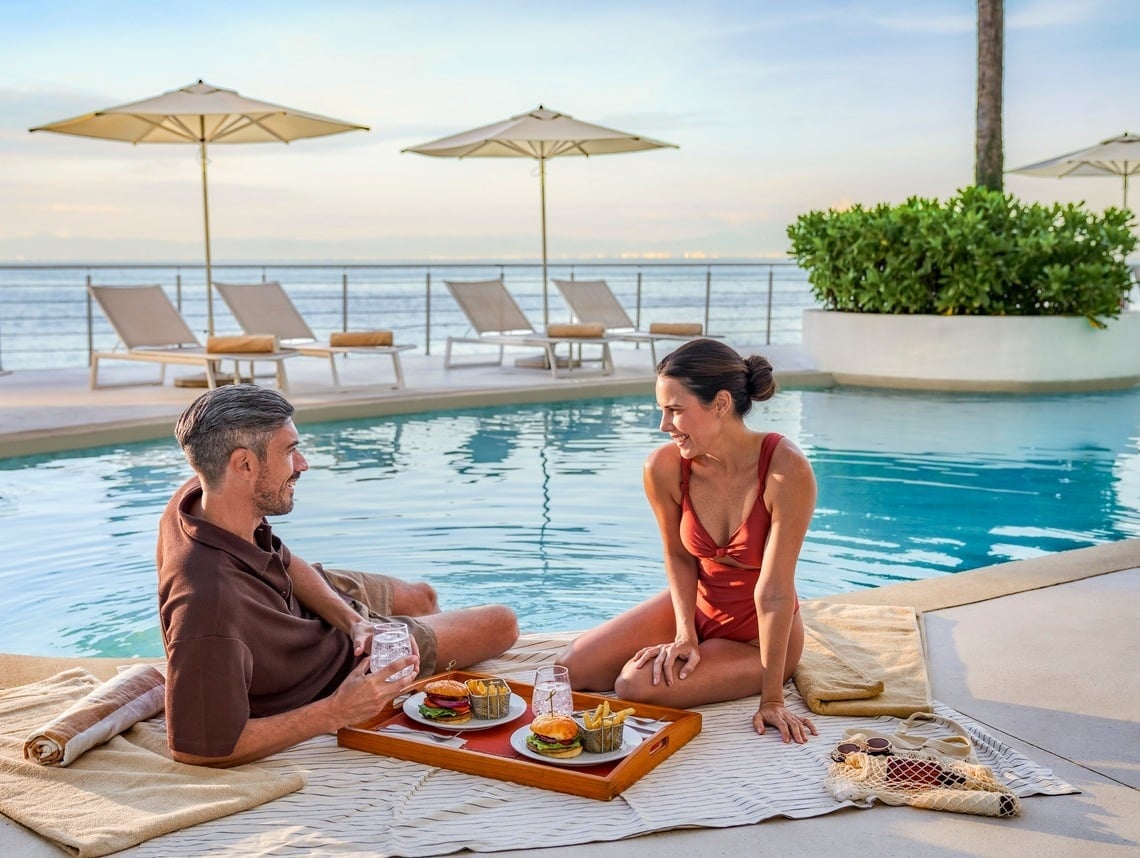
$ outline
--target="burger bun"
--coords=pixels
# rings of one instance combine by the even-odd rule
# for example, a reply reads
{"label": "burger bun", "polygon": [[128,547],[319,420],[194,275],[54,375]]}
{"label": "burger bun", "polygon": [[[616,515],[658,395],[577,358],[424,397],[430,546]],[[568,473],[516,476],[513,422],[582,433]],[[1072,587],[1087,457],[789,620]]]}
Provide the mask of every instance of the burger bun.
{"label": "burger bun", "polygon": [[537,717],[531,724],[531,731],[539,735],[559,741],[571,741],[579,734],[579,725],[569,716],[553,714],[545,714]]}
{"label": "burger bun", "polygon": [[463,683],[453,680],[438,680],[427,683],[424,687],[424,693],[443,698],[455,698],[453,699],[466,698],[468,695],[468,689]]}

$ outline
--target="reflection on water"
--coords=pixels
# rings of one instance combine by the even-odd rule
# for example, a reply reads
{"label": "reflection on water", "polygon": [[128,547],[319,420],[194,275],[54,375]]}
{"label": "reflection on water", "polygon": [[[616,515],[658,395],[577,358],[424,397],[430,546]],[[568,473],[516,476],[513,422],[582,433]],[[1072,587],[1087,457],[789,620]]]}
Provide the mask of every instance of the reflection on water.
{"label": "reflection on water", "polygon": [[[655,405],[647,398],[473,410],[300,427],[311,468],[298,483],[296,511],[274,523],[289,545],[306,559],[430,580],[448,607],[500,600],[517,608],[527,631],[585,628],[615,614],[664,586],[656,527],[641,490],[641,466],[648,451],[661,442]],[[803,597],[932,576],[1140,535],[1140,392],[1050,397],[974,397],[858,391],[787,391],[759,408],[749,422],[795,438],[813,462],[819,482],[819,503],[796,576]],[[153,560],[156,520],[171,493],[189,473],[172,441],[0,462],[0,651],[110,655],[159,654]]]}

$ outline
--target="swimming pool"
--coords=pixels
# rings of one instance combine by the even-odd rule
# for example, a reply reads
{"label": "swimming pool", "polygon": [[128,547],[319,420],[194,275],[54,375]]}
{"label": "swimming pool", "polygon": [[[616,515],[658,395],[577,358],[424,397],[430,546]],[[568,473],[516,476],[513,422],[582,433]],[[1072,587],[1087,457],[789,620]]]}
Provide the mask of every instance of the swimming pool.
{"label": "swimming pool", "polygon": [[[291,548],[308,559],[428,580],[439,590],[445,608],[498,600],[515,607],[527,632],[591,627],[664,586],[657,529],[641,491],[641,466],[647,452],[665,439],[657,430],[658,412],[648,397],[469,410],[300,426],[309,469],[298,485],[295,511],[274,524]],[[810,457],[819,479],[819,502],[796,576],[802,598],[940,575],[1140,535],[1140,390],[1098,394],[1028,397],[911,394],[841,389],[826,391],[784,391],[757,409],[748,422],[792,436]],[[190,473],[172,440],[0,462],[0,651],[68,655],[160,655],[153,560],[156,521],[169,495]]]}

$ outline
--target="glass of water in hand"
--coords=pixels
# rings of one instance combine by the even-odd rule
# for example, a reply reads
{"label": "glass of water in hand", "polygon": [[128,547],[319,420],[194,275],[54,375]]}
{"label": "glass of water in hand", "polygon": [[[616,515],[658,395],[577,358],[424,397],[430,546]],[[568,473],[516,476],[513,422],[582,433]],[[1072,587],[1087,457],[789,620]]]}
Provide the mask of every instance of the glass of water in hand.
{"label": "glass of water in hand", "polygon": [[532,698],[532,709],[536,717],[545,714],[572,715],[573,710],[572,691],[567,667],[555,665],[537,668]]}
{"label": "glass of water in hand", "polygon": [[[400,658],[412,655],[412,649],[408,625],[398,622],[386,622],[373,624],[373,632],[370,665],[371,672],[376,672]],[[388,683],[412,677],[415,668],[410,666],[387,678]]]}

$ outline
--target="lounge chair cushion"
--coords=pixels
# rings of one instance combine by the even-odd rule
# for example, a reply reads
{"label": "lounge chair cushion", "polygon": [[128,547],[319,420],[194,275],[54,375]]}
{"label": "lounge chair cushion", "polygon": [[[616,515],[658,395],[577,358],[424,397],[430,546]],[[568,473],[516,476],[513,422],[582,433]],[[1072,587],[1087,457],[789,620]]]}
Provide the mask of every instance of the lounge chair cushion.
{"label": "lounge chair cushion", "polygon": [[329,339],[329,345],[336,347],[367,347],[392,346],[394,341],[393,331],[387,330],[374,330],[372,331],[355,331],[331,332]]}
{"label": "lounge chair cushion", "polygon": [[703,325],[700,323],[672,323],[659,322],[650,324],[649,330],[651,334],[655,334],[685,336],[700,336],[703,332]]}
{"label": "lounge chair cushion", "polygon": [[270,334],[241,334],[243,335],[211,336],[207,339],[207,353],[274,353],[278,351],[278,345],[277,338]]}
{"label": "lounge chair cushion", "polygon": [[593,324],[554,324],[548,325],[546,330],[547,336],[554,338],[598,338],[604,336],[605,330],[603,325],[599,323]]}

